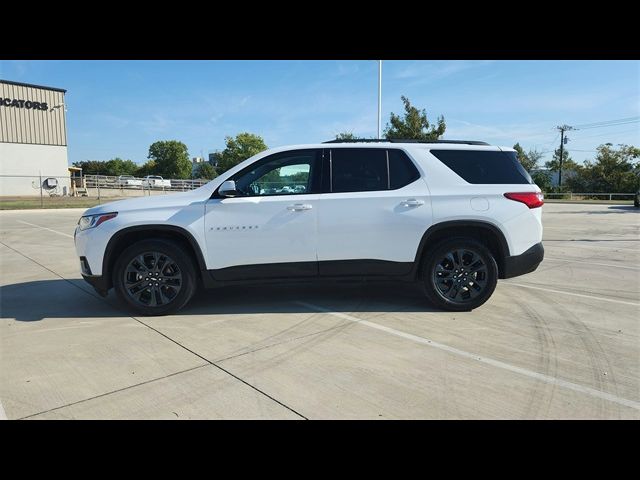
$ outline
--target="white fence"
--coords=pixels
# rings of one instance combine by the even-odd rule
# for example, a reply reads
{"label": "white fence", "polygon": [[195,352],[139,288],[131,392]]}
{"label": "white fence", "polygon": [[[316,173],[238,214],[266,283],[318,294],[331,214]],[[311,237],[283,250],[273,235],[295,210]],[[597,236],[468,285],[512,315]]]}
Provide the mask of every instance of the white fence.
{"label": "white fence", "polygon": [[[96,175],[84,175],[86,188],[107,189],[132,190],[149,190],[172,191],[186,191],[195,189],[209,182],[209,180],[203,179],[165,179],[164,184],[157,184],[152,180],[148,181],[144,178],[128,177],[125,178],[116,176]],[[169,182],[168,186],[165,182]]]}
{"label": "white fence", "polygon": [[567,199],[572,200],[595,199],[612,201],[613,200],[633,200],[635,193],[593,193],[585,192],[587,193],[575,192],[561,192],[559,193],[544,193],[544,197],[550,199]]}

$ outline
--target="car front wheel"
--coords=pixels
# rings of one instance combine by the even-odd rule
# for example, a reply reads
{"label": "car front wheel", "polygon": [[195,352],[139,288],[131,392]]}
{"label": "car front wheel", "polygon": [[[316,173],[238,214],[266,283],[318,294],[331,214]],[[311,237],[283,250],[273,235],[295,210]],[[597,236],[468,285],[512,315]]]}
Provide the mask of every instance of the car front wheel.
{"label": "car front wheel", "polygon": [[452,311],[467,311],[479,307],[489,299],[496,287],[498,275],[498,267],[492,254],[483,244],[473,239],[460,237],[446,240],[436,245],[426,257],[423,269],[423,279],[426,289],[426,295],[431,302],[440,308]]}
{"label": "car front wheel", "polygon": [[137,312],[146,315],[163,315],[175,312],[185,306],[195,292],[197,279],[195,266],[191,258],[180,245],[169,240],[143,240],[132,245],[122,252],[115,264],[113,272],[113,281],[116,292],[120,300]]}

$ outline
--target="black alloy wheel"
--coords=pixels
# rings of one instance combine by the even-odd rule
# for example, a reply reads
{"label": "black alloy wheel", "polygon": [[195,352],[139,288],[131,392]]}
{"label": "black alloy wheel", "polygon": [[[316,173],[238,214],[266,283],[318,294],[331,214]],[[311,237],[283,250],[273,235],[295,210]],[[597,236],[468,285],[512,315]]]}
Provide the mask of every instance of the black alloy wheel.
{"label": "black alloy wheel", "polygon": [[479,296],[487,284],[487,266],[481,255],[473,250],[463,248],[448,251],[441,259],[437,261],[433,274],[433,281],[440,294],[446,298],[458,302],[462,302],[473,299]]}
{"label": "black alloy wheel", "polygon": [[122,252],[116,261],[112,273],[113,283],[119,298],[133,310],[144,315],[163,315],[175,312],[185,306],[197,289],[197,269],[195,261],[182,245],[169,239],[158,239],[156,240],[143,240],[133,244]]}
{"label": "black alloy wheel", "polygon": [[123,281],[127,293],[133,301],[139,303],[143,306],[154,307],[168,304],[175,299],[182,287],[182,274],[176,262],[169,256],[157,251],[147,251],[133,258],[126,267]]}
{"label": "black alloy wheel", "polygon": [[498,270],[494,257],[485,245],[473,239],[460,237],[444,241],[434,247],[427,259],[423,271],[423,279],[425,283],[427,296],[435,305],[446,310],[461,311],[474,309],[485,303],[492,294],[497,284]]}

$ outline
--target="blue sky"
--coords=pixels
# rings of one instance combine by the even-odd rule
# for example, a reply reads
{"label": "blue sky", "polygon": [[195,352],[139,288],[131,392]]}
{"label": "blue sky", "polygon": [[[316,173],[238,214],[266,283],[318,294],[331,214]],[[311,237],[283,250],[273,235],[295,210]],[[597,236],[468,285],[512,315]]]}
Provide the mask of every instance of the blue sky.
{"label": "blue sky", "polygon": [[[149,145],[157,140],[177,139],[187,144],[191,157],[224,148],[224,137],[246,131],[261,135],[270,147],[299,143],[312,143],[332,139],[337,132],[348,131],[364,137],[375,136],[377,125],[377,61],[0,61],[0,79],[67,88],[69,161],[106,160],[117,156],[141,163],[146,160]],[[547,159],[558,144],[556,125],[592,123],[640,115],[640,61],[384,61],[383,66],[383,127],[389,119],[389,112],[402,113],[401,95],[407,95],[415,106],[426,109],[431,121],[443,114],[447,123],[445,138],[484,140],[493,144],[510,146],[517,142],[526,147],[545,151]],[[640,123],[570,132],[568,147],[573,158],[579,161],[593,157],[595,148],[605,142],[640,145]]]}

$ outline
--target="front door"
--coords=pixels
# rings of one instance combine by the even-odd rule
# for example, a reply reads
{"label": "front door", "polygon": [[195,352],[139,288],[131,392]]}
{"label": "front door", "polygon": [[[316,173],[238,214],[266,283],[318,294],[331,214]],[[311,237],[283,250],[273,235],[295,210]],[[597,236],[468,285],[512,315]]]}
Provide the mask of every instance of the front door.
{"label": "front door", "polygon": [[216,280],[233,280],[259,278],[282,278],[317,275],[317,214],[321,161],[321,150],[310,149],[278,153],[261,159],[228,179],[236,181],[237,196],[216,199],[216,194],[207,202],[205,220],[208,266]]}

